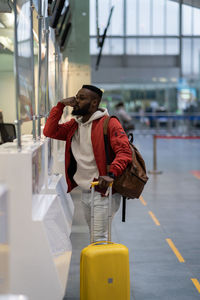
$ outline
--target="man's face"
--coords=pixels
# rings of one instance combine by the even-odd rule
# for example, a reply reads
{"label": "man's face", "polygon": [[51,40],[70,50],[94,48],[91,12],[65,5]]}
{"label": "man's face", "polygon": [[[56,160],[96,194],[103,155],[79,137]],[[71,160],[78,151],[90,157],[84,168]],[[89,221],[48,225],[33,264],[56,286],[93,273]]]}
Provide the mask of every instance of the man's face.
{"label": "man's face", "polygon": [[76,99],[77,103],[74,107],[72,111],[72,115],[74,115],[83,116],[91,113],[91,104],[94,97],[91,92],[91,91],[86,89],[83,89],[79,90],[76,96]]}

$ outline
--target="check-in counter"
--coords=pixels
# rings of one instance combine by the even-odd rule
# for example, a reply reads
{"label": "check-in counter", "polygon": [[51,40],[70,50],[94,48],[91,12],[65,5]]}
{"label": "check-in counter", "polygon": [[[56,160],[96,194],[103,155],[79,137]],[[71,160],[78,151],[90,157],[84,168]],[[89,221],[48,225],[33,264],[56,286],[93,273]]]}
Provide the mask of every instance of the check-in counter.
{"label": "check-in counter", "polygon": [[14,294],[26,294],[29,300],[59,300],[63,298],[66,288],[72,251],[70,237],[74,206],[71,198],[67,191],[67,186],[62,175],[58,175],[48,174],[47,158],[48,140],[46,139],[35,142],[28,138],[22,144],[22,150],[18,151],[15,143],[7,143],[0,146],[0,162],[1,168],[0,179],[6,183],[9,189],[10,203],[8,211],[9,217],[8,225],[9,231],[9,246],[10,250],[9,257],[9,293]]}

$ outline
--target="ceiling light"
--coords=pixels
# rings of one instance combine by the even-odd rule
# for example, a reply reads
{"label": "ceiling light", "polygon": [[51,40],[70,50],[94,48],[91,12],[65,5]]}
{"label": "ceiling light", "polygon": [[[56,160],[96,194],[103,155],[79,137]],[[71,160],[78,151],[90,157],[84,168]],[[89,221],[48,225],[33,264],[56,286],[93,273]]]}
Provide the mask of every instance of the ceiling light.
{"label": "ceiling light", "polygon": [[167,82],[167,79],[164,77],[160,77],[159,80],[161,82]]}
{"label": "ceiling light", "polygon": [[171,79],[172,82],[177,82],[177,78],[173,77]]}

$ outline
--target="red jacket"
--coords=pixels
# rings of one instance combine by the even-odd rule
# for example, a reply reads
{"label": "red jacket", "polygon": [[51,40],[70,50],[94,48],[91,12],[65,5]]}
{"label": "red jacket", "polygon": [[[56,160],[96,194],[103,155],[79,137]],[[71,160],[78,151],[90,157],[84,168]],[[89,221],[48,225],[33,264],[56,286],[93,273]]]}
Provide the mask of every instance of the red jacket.
{"label": "red jacket", "polygon": [[[64,104],[58,102],[57,106],[53,107],[48,118],[43,131],[44,135],[48,137],[60,140],[66,141],[65,158],[65,169],[66,179],[68,186],[68,193],[77,185],[73,179],[73,177],[76,171],[76,162],[73,156],[71,149],[71,141],[73,136],[75,132],[78,127],[78,123],[73,119],[63,124],[58,124],[63,112]],[[108,137],[110,142],[111,148],[111,153],[110,153],[112,162],[110,166],[110,170],[115,176],[119,176],[130,162],[132,161],[132,152],[129,146],[129,142],[127,137],[119,121],[115,118],[111,118],[109,122],[108,131]],[[99,173],[100,177],[107,174],[106,165],[106,157],[104,145],[103,126],[104,119],[106,118],[104,115],[103,117],[93,121],[92,126],[91,138],[93,147],[94,155]]]}

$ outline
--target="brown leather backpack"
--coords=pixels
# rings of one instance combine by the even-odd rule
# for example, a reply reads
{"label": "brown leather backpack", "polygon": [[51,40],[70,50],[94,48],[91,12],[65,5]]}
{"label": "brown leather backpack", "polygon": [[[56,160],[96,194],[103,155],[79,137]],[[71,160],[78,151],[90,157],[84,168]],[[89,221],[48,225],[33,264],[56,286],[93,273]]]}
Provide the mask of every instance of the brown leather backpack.
{"label": "brown leather backpack", "polygon": [[[128,164],[126,168],[121,175],[116,178],[115,179],[113,185],[113,189],[124,197],[131,198],[131,199],[138,198],[141,194],[148,179],[148,177],[146,173],[146,169],[144,160],[143,160],[142,156],[138,150],[132,143],[133,140],[129,140],[130,147],[132,151],[132,159],[133,157],[132,163]],[[106,155],[107,165],[109,171],[110,160],[109,155],[109,144],[107,132],[109,120],[113,117],[107,117],[104,121],[103,129],[104,131],[104,139]]]}

